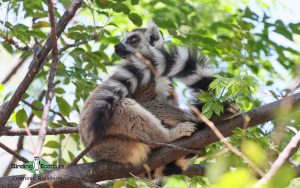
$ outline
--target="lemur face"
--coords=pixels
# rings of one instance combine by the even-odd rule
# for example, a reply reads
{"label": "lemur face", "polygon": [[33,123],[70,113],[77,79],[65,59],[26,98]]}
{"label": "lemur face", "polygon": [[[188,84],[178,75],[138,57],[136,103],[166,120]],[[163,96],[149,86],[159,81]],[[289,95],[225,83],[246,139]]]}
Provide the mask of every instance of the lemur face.
{"label": "lemur face", "polygon": [[127,59],[129,59],[131,55],[133,55],[138,52],[139,52],[146,56],[151,56],[151,48],[155,48],[162,49],[163,47],[163,39],[160,33],[158,28],[154,22],[150,22],[147,28],[141,28],[135,29],[125,34],[121,43],[120,43],[115,46],[115,50],[116,54],[122,58]]}

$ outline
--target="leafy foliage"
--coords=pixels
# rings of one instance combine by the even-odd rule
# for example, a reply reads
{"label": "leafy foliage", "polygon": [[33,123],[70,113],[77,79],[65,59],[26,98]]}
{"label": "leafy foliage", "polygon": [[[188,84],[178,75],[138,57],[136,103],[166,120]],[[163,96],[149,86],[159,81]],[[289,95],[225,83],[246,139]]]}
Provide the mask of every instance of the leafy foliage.
{"label": "leafy foliage", "polygon": [[[162,0],[84,0],[82,8],[58,40],[60,51],[60,63],[57,73],[55,91],[55,99],[51,108],[63,115],[65,120],[53,113],[48,121],[51,127],[76,126],[81,108],[90,91],[106,77],[113,69],[112,65],[119,64],[119,59],[113,52],[113,45],[119,42],[123,31],[146,25],[147,20],[153,19],[157,23],[166,39],[175,44],[196,47],[209,57],[217,72],[215,81],[210,84],[210,91],[200,95],[198,99],[204,103],[202,111],[208,118],[215,114],[220,115],[224,110],[223,102],[228,100],[235,101],[242,110],[246,111],[267,102],[264,98],[273,96],[277,98],[290,91],[285,81],[299,76],[295,68],[299,65],[299,53],[296,49],[279,43],[271,37],[275,34],[279,35],[289,43],[293,43],[300,33],[300,23],[288,23],[270,18],[266,12],[261,15],[246,7],[247,1],[240,1],[241,7],[229,0],[190,0],[184,1]],[[2,0],[0,4],[0,10],[5,12],[4,17],[0,19],[0,38],[4,40],[0,45],[0,52],[14,56],[30,55],[32,59],[36,50],[42,47],[49,33],[48,13],[46,0]],[[208,165],[208,171],[207,176],[190,178],[181,176],[168,177],[165,187],[251,187],[257,181],[253,172],[240,158],[227,151],[224,152],[224,145],[218,142],[206,147],[207,159],[196,158],[194,162]],[[229,139],[232,144],[243,151],[256,165],[263,169],[267,169],[269,165],[268,153],[272,150],[276,155],[283,149],[294,134],[294,128],[298,129],[300,124],[300,115],[299,111],[288,114],[288,119],[280,122],[275,121],[258,127],[245,130],[239,129]],[[10,121],[12,125],[20,127],[28,126],[35,127],[34,121],[27,125],[28,117],[32,113],[40,119],[44,101],[38,99],[38,95],[41,91],[46,89],[47,77],[51,61],[47,59],[43,68],[33,82],[23,99],[30,102],[36,109],[30,108],[23,103],[16,109]],[[83,148],[78,134],[65,135],[47,137],[43,155],[49,162],[68,164]],[[284,166],[275,177],[266,187],[285,187],[294,176],[290,166]],[[147,187],[147,184],[133,179],[115,181],[112,187]],[[58,20],[70,4],[70,0],[59,0],[56,6],[55,15]],[[282,142],[274,146],[274,130],[283,124],[289,127],[283,134]],[[12,93],[13,89],[7,85],[0,85],[0,99],[7,100]],[[19,47],[27,46],[34,50],[23,51],[10,41],[15,41]],[[297,187],[300,179],[294,179],[289,187]],[[299,152],[292,159],[300,162]],[[85,156],[84,162],[91,161]],[[262,90],[272,94],[267,96]],[[281,72],[287,72],[288,77]]]}

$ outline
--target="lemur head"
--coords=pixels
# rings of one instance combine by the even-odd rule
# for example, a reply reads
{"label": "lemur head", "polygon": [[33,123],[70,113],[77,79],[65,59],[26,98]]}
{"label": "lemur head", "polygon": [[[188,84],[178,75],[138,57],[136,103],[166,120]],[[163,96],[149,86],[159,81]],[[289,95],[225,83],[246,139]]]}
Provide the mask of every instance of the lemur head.
{"label": "lemur head", "polygon": [[139,52],[145,56],[150,55],[153,48],[162,49],[163,47],[163,39],[156,24],[152,21],[150,21],[147,28],[138,28],[126,33],[125,34],[121,43],[115,45],[115,50],[116,54],[122,58],[127,59],[132,55],[133,55],[137,52]]}

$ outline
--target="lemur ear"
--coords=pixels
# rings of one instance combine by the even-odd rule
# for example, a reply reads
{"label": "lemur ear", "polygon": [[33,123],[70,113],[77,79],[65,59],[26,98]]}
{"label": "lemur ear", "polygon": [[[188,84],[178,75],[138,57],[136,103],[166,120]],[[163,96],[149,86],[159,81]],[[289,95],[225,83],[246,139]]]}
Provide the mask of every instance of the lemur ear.
{"label": "lemur ear", "polygon": [[[157,41],[158,41],[163,38],[162,37],[159,31],[159,29],[156,24],[155,24],[153,20],[150,20],[148,24],[147,30],[146,33],[147,34],[150,45],[155,46],[157,46]],[[161,45],[161,42],[158,44]]]}

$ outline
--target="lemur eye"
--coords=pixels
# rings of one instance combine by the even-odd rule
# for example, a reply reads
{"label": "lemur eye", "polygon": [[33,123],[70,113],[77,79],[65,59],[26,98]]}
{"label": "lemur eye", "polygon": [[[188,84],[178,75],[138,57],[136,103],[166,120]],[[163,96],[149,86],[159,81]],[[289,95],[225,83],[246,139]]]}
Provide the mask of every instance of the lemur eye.
{"label": "lemur eye", "polygon": [[135,44],[138,40],[137,36],[133,36],[129,38],[128,37],[127,42],[130,44]]}

